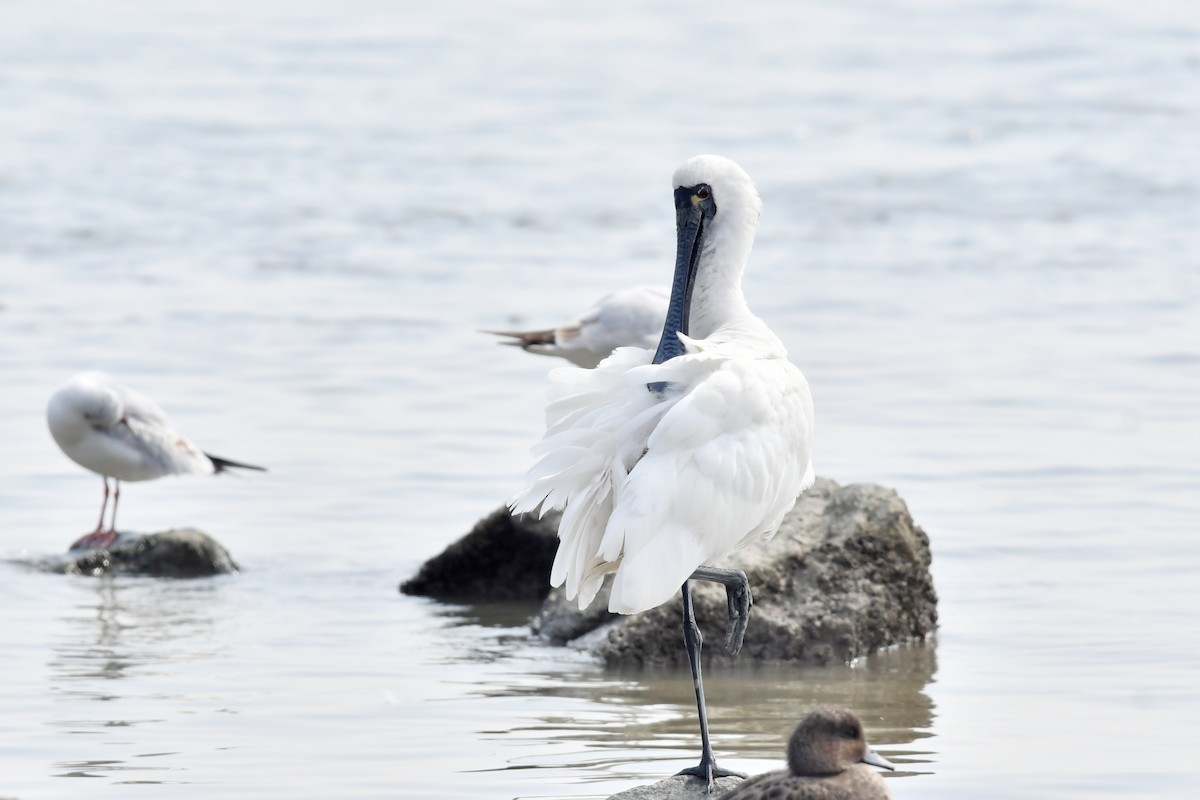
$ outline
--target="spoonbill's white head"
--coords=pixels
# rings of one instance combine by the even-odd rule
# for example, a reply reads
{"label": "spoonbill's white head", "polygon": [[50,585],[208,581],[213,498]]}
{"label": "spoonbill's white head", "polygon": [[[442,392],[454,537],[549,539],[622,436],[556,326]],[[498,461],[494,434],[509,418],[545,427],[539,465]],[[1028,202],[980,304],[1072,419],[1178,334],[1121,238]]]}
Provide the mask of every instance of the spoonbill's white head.
{"label": "spoonbill's white head", "polygon": [[722,324],[747,311],[741,289],[741,279],[761,215],[762,204],[750,176],[733,161],[720,156],[700,155],[690,159],[675,171],[673,181],[677,223],[677,258],[670,305],[655,362],[659,363],[680,354],[683,349],[677,334],[681,332],[695,338],[704,338]]}

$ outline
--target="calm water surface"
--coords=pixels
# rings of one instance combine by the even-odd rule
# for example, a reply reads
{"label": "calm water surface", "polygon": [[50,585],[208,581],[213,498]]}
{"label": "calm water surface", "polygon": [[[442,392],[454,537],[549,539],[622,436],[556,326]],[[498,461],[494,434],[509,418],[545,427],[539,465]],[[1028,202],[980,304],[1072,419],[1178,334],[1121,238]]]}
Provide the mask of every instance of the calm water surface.
{"label": "calm water surface", "polygon": [[[1200,423],[1200,160],[1200,17],[1187,2],[805,2],[640,4],[301,2],[7,2],[0,3],[0,446],[0,797],[600,798],[692,763],[698,743],[686,677],[605,672],[578,654],[529,641],[523,608],[460,608],[397,595],[396,584],[516,490],[540,427],[544,361],[496,346],[476,329],[563,320],[612,287],[669,279],[674,240],[669,177],[679,161],[701,151],[730,155],[756,176],[767,210],[746,285],[751,304],[781,334],[815,389],[821,474],[896,486],[932,539],[942,624],[936,640],[831,670],[748,669],[708,678],[716,745],[725,764],[753,771],[777,768],[791,724],[813,702],[850,702],[868,719],[871,739],[903,769],[888,780],[896,798],[1193,798],[1200,683],[1198,490]],[[26,567],[92,526],[101,487],[57,451],[44,428],[44,404],[55,387],[80,368],[104,368],[151,395],[207,450],[272,468],[240,480],[175,479],[126,487],[121,526],[138,531],[193,524],[222,539],[245,569],[240,575],[193,582],[61,578]]]}

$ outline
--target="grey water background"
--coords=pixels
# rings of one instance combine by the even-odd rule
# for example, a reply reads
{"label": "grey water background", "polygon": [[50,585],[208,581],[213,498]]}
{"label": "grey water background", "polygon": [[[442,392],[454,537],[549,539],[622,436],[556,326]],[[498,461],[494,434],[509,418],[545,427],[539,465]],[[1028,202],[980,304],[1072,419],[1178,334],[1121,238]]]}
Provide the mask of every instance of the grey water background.
{"label": "grey water background", "polygon": [[[896,798],[1114,798],[1195,796],[1200,677],[1197,401],[1200,394],[1200,147],[1200,19],[1194,3],[1058,0],[688,3],[293,2],[0,2],[0,591],[0,797],[599,798],[692,764],[698,743],[686,676],[605,672],[581,654],[532,642],[521,622],[529,609],[452,606],[397,595],[395,585],[515,491],[540,428],[545,361],[496,345],[476,329],[564,321],[610,288],[668,280],[674,253],[670,172],[693,153],[721,152],[756,177],[767,210],[745,284],[750,303],[780,334],[815,389],[819,474],[896,487],[932,540],[942,626],[933,640],[838,668],[745,670],[707,678],[716,746],[727,767],[777,769],[793,721],[815,702],[848,702],[862,712],[878,748],[904,768],[888,782]],[[245,570],[234,577],[182,582],[64,578],[28,568],[94,525],[101,486],[57,451],[44,426],[45,400],[71,373],[100,367],[159,400],[181,431],[214,453],[271,467],[244,479],[179,478],[125,486],[120,527],[139,531],[194,524],[224,541]]]}

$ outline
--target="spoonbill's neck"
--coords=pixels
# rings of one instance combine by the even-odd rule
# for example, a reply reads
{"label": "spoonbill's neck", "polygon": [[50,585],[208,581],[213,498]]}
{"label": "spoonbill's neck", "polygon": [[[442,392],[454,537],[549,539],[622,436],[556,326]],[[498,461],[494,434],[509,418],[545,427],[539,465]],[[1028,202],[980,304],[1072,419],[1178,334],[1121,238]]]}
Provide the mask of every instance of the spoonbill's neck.
{"label": "spoonbill's neck", "polygon": [[742,277],[754,235],[753,227],[739,230],[714,230],[705,243],[698,265],[690,310],[688,335],[694,338],[706,338],[719,328],[751,314],[746,304],[742,287]]}

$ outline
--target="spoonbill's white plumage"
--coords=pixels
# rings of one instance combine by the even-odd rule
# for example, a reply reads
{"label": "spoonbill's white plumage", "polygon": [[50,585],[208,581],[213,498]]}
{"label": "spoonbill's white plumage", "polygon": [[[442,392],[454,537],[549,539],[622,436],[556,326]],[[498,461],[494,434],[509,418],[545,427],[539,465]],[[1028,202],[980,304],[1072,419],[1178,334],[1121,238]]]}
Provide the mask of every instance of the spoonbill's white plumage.
{"label": "spoonbill's white plumage", "polygon": [[731,773],[717,768],[709,745],[699,668],[700,637],[692,616],[688,578],[725,583],[730,596],[731,625],[727,646],[734,653],[740,648],[751,600],[744,574],[709,566],[732,550],[771,536],[800,493],[816,480],[810,458],[814,414],[810,390],[801,372],[789,362],[782,342],[746,305],[740,284],[762,207],[750,177],[731,160],[701,155],[687,162],[674,173],[678,247],[671,300],[657,351],[620,348],[593,370],[566,368],[551,371],[546,433],[523,490],[511,503],[515,512],[564,508],[551,581],[585,606],[594,598],[606,573],[615,572],[609,610],[629,614],[661,605],[683,585],[685,636],[696,685],[704,753],[699,767],[686,771],[707,778]]}
{"label": "spoonbill's white plumage", "polygon": [[[105,546],[116,538],[115,521],[121,481],[143,481],[174,474],[216,474],[231,468],[260,470],[265,468],[213,456],[202,451],[188,439],[173,430],[161,408],[149,398],[130,389],[104,373],[84,372],[73,377],[51,397],[47,410],[47,420],[52,437],[67,456],[80,465],[101,475],[104,483],[104,500],[96,530],[75,543],[71,548]],[[105,529],[104,519],[109,493],[108,478],[114,479],[115,495],[110,526]]]}
{"label": "spoonbill's white plumage", "polygon": [[521,331],[484,331],[513,339],[502,343],[519,346],[528,352],[562,357],[579,366],[593,368],[616,348],[626,346],[653,348],[661,335],[670,292],[666,287],[636,286],[612,292],[602,298],[584,314],[569,323],[549,329]]}
{"label": "spoonbill's white plumage", "polygon": [[788,769],[755,776],[721,796],[720,800],[877,800],[890,800],[891,796],[881,775],[868,765],[893,770],[894,766],[870,747],[866,742],[861,721],[852,711],[843,707],[821,707],[809,713],[797,726],[790,738],[787,749]]}

